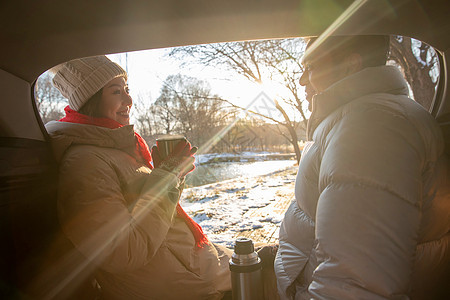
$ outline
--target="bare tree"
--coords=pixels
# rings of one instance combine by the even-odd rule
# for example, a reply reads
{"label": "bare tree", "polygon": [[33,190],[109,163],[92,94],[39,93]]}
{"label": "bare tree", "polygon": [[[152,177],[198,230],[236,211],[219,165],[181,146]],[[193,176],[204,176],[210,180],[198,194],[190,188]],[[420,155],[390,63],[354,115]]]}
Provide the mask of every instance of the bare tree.
{"label": "bare tree", "polygon": [[218,96],[212,93],[209,85],[205,82],[191,77],[179,75],[170,75],[165,79],[160,95],[154,104],[159,120],[164,127],[164,133],[181,133],[185,135],[192,141],[197,144],[205,142],[206,136],[204,133],[206,129],[212,129],[220,125],[222,121],[224,112],[222,111],[223,105]]}
{"label": "bare tree", "polygon": [[35,92],[35,96],[36,104],[42,120],[44,124],[52,120],[57,120],[64,116],[64,107],[68,104],[68,100],[64,98],[56,88],[52,85],[51,81],[51,77],[49,73],[45,73],[39,77],[36,83]]}
{"label": "bare tree", "polygon": [[407,37],[396,36],[391,38],[390,59],[394,60],[401,68],[411,88],[415,100],[428,110],[431,106],[434,98],[436,86],[438,81],[438,74],[437,70],[438,66],[438,61],[437,54],[432,47],[424,43]]}
{"label": "bare tree", "polygon": [[280,103],[285,103],[299,111],[305,126],[306,126],[307,118],[303,108],[304,97],[301,97],[299,93],[302,90],[299,85],[299,79],[303,71],[299,61],[304,49],[304,43],[302,39],[286,39],[283,40],[249,41],[212,44],[176,48],[169,54],[172,56],[179,56],[183,57],[187,55],[208,66],[221,67],[236,72],[252,82],[263,83],[266,81],[275,81],[285,86],[287,91],[286,96],[279,96],[278,101],[275,101],[275,107],[282,115],[283,121],[276,120],[272,117],[259,113],[256,114],[285,126],[288,130],[290,137],[286,136],[293,146],[298,162],[300,158],[300,150],[298,144],[298,139],[294,125],[296,120],[291,120],[287,112]]}
{"label": "bare tree", "polygon": [[150,140],[153,136],[155,131],[157,130],[156,119],[156,115],[154,111],[154,106],[147,104],[150,102],[145,98],[149,97],[139,94],[133,102],[134,109],[133,113],[135,121],[135,125],[136,129],[143,138],[148,142],[150,142]]}

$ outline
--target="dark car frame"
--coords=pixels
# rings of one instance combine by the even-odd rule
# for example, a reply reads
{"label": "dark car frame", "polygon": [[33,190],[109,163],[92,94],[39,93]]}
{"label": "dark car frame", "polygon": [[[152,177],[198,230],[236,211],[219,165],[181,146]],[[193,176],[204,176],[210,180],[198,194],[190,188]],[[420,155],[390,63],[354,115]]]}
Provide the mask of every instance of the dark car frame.
{"label": "dark car frame", "polygon": [[0,81],[1,89],[0,104],[0,238],[1,242],[0,291],[1,298],[59,298],[76,297],[80,291],[87,297],[97,298],[96,290],[91,284],[88,267],[79,263],[70,243],[61,234],[56,215],[57,167],[51,153],[49,139],[34,102],[34,85],[39,75],[59,63],[80,57],[138,50],[216,42],[276,38],[316,36],[329,32],[334,35],[356,35],[371,34],[408,36],[425,42],[437,49],[440,66],[440,79],[430,112],[440,123],[449,149],[450,97],[448,90],[447,58],[450,52],[450,6],[447,0],[375,0],[371,1],[331,0],[295,0],[273,1],[268,0],[188,1],[169,0],[165,1],[63,1],[41,0],[31,1],[18,0],[0,2]]}

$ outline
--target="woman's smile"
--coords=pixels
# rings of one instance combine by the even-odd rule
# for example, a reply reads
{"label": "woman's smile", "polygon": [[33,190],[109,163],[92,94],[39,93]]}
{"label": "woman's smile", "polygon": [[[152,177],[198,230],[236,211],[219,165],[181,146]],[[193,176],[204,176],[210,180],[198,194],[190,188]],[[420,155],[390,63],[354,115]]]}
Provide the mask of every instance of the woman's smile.
{"label": "woman's smile", "polygon": [[128,125],[130,122],[130,110],[132,106],[132,99],[129,94],[129,90],[126,81],[124,77],[117,77],[109,82],[103,89],[100,103],[99,108],[100,113],[101,117],[112,119],[118,122],[123,125]]}

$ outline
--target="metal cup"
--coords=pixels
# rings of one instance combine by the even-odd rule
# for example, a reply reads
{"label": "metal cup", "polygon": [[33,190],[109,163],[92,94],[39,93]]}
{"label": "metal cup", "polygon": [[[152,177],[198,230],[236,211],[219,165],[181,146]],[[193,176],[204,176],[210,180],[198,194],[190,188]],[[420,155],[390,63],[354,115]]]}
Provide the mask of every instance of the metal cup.
{"label": "metal cup", "polygon": [[181,141],[186,141],[185,137],[181,135],[163,135],[165,136],[160,136],[156,141],[156,145],[158,148],[161,159],[164,159],[168,157],[173,151],[176,145]]}

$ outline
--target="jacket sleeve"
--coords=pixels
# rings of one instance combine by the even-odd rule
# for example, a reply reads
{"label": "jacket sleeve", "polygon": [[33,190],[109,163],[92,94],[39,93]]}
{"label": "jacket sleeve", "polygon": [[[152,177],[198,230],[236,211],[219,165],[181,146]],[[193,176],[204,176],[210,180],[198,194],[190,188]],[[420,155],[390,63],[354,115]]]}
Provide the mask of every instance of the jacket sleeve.
{"label": "jacket sleeve", "polygon": [[64,232],[82,254],[108,272],[124,272],[141,267],[150,261],[163,242],[170,227],[180,192],[177,187],[179,182],[178,178],[171,173],[157,169],[146,175],[144,186],[140,195],[132,208],[127,207],[119,178],[113,167],[97,153],[86,151],[77,151],[74,155],[67,155],[60,167],[60,183],[58,207],[58,212]]}
{"label": "jacket sleeve", "polygon": [[356,113],[350,112],[340,120],[323,140],[323,154],[320,171],[319,184],[320,195],[316,215],[316,254],[319,263],[313,274],[313,278],[308,290],[314,299],[373,299],[400,298],[408,293],[420,223],[421,185],[421,176],[424,166],[425,146],[415,127],[403,116],[378,108]]}

